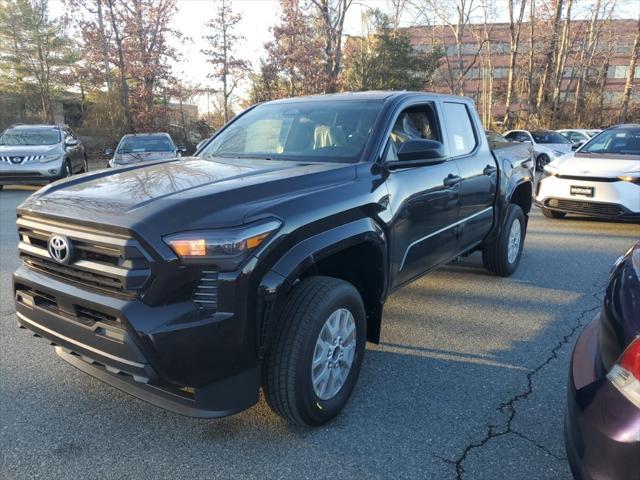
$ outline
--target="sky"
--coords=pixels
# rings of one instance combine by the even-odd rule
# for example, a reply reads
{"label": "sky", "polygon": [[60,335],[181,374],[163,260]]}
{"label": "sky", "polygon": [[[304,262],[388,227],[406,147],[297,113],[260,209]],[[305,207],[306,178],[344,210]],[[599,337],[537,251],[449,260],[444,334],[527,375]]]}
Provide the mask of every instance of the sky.
{"label": "sky", "polygon": [[[206,22],[214,16],[219,5],[216,0],[178,0],[178,12],[173,21],[173,27],[184,35],[182,41],[174,39],[173,44],[181,54],[181,59],[173,65],[175,75],[179,78],[204,88],[215,86],[207,76],[211,69],[200,49],[207,46],[203,38],[207,32]],[[272,39],[270,27],[279,21],[280,12],[278,0],[232,0],[233,11],[243,15],[238,30],[246,38],[238,47],[237,56],[247,59],[255,68],[264,52],[264,44]],[[358,35],[362,30],[361,16],[367,8],[378,8],[384,11],[390,11],[390,0],[354,0],[345,20],[345,34]],[[640,0],[617,0],[616,18],[637,18],[640,13]],[[50,0],[50,11],[53,16],[60,16],[65,12],[64,0]],[[497,0],[497,21],[507,21],[506,0]],[[574,0],[574,11],[588,12],[594,0]],[[201,114],[207,112],[207,96],[196,99]],[[249,85],[245,82],[240,85],[238,92],[242,97]],[[410,24],[413,14],[409,13],[404,19],[404,24]]]}

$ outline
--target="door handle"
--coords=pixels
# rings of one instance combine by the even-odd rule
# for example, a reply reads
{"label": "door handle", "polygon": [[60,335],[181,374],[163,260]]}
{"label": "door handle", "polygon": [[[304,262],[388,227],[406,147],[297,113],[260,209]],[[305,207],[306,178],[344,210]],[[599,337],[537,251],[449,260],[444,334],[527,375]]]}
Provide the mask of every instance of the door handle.
{"label": "door handle", "polygon": [[497,171],[497,167],[495,166],[490,165],[486,165],[483,171],[483,174],[486,175],[491,175]]}
{"label": "door handle", "polygon": [[461,177],[456,175],[450,174],[444,179],[443,184],[448,187],[452,187],[456,185],[461,181]]}

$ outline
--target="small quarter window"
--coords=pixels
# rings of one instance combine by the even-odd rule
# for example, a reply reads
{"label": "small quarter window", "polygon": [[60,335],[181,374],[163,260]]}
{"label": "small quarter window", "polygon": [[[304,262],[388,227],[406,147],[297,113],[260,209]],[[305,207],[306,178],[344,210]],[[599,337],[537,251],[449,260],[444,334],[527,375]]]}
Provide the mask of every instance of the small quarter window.
{"label": "small quarter window", "polygon": [[462,156],[470,153],[475,149],[477,142],[468,109],[463,103],[444,102],[444,111],[448,120],[447,125],[447,134],[450,146],[452,156]]}

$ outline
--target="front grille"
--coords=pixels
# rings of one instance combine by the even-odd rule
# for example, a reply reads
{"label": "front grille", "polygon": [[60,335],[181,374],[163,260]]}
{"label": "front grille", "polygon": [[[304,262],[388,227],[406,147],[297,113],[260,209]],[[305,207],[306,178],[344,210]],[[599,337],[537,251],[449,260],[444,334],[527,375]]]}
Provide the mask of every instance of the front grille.
{"label": "front grille", "polygon": [[212,309],[217,309],[218,285],[218,272],[213,270],[203,270],[201,278],[193,294],[193,302],[201,308]]}
{"label": "front grille", "polygon": [[619,205],[606,203],[576,200],[571,200],[551,198],[546,200],[545,205],[550,208],[556,208],[572,212],[599,215],[616,216],[625,213]]}
{"label": "front grille", "polygon": [[20,164],[39,161],[45,156],[41,155],[31,155],[29,156],[0,156],[0,161],[4,163],[15,164]]}
{"label": "front grille", "polygon": [[82,305],[74,304],[67,305],[66,310],[61,305],[56,296],[45,292],[39,289],[28,287],[24,285],[16,285],[16,298],[17,302],[25,304],[31,307],[35,306],[70,320],[78,322],[88,326],[93,326],[98,323],[114,326],[121,329],[122,327],[120,320],[111,314],[88,307]]}
{"label": "front grille", "polygon": [[12,180],[21,180],[27,178],[37,178],[42,176],[39,172],[0,172],[0,179],[7,181]]}
{"label": "front grille", "polygon": [[[22,261],[31,269],[65,282],[119,296],[131,297],[140,295],[150,275],[150,261],[138,241],[128,236],[75,225],[67,224],[22,215],[17,221],[20,242],[18,247]],[[54,234],[66,237],[74,252],[69,264],[62,264],[53,259],[48,250],[48,241]]]}
{"label": "front grille", "polygon": [[616,177],[603,177],[589,176],[567,175],[556,175],[557,178],[572,180],[594,182],[611,183],[621,181]]}

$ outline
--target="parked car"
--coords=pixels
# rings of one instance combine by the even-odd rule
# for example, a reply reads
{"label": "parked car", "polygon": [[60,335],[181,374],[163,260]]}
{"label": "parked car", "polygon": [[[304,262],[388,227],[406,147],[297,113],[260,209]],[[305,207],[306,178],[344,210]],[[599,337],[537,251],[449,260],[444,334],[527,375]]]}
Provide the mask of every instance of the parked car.
{"label": "parked car", "polygon": [[88,171],[88,164],[84,147],[75,134],[67,126],[53,125],[39,125],[17,124],[6,129],[0,137],[0,190],[6,184],[40,184],[47,183],[82,172]]}
{"label": "parked car", "polygon": [[562,218],[568,213],[618,219],[640,220],[640,125],[620,125],[606,130],[593,138],[575,152],[552,162],[546,166],[537,188],[536,203],[541,208],[544,215],[550,218]]}
{"label": "parked car", "polygon": [[614,480],[628,480],[640,476],[640,242],[616,262],[610,275],[603,304],[599,313],[583,330],[575,345],[570,363],[567,395],[568,405],[565,421],[565,446],[572,472],[577,480],[605,479]]}
{"label": "parked car", "polygon": [[136,163],[175,158],[180,156],[181,153],[186,151],[186,146],[176,146],[169,134],[165,133],[146,133],[142,134],[132,134],[124,135],[120,141],[115,151],[112,149],[107,149],[104,155],[113,156],[109,161],[108,166],[112,167],[135,164]]}
{"label": "parked car", "polygon": [[261,386],[272,410],[294,424],[321,425],[338,414],[350,397],[359,374],[367,341],[379,342],[383,307],[388,295],[426,273],[458,257],[481,250],[485,268],[502,277],[514,273],[520,261],[532,198],[532,172],[528,157],[494,157],[472,101],[462,97],[404,92],[364,92],[286,99],[254,105],[225,125],[196,157],[95,172],[80,182],[57,184],[34,194],[17,209],[22,265],[14,274],[16,309],[20,324],[55,344],[57,354],[80,369],[153,404],[188,416],[215,417],[233,414],[256,404]]}
{"label": "parked car", "polygon": [[509,140],[518,142],[529,143],[533,146],[533,150],[535,157],[537,171],[541,171],[545,165],[567,153],[572,151],[572,143],[557,132],[549,130],[534,130],[530,131],[524,130],[513,130],[506,133],[505,136]]}
{"label": "parked car", "polygon": [[562,129],[556,131],[559,133],[570,141],[574,145],[580,146],[588,141],[594,136],[602,131],[597,129]]}

